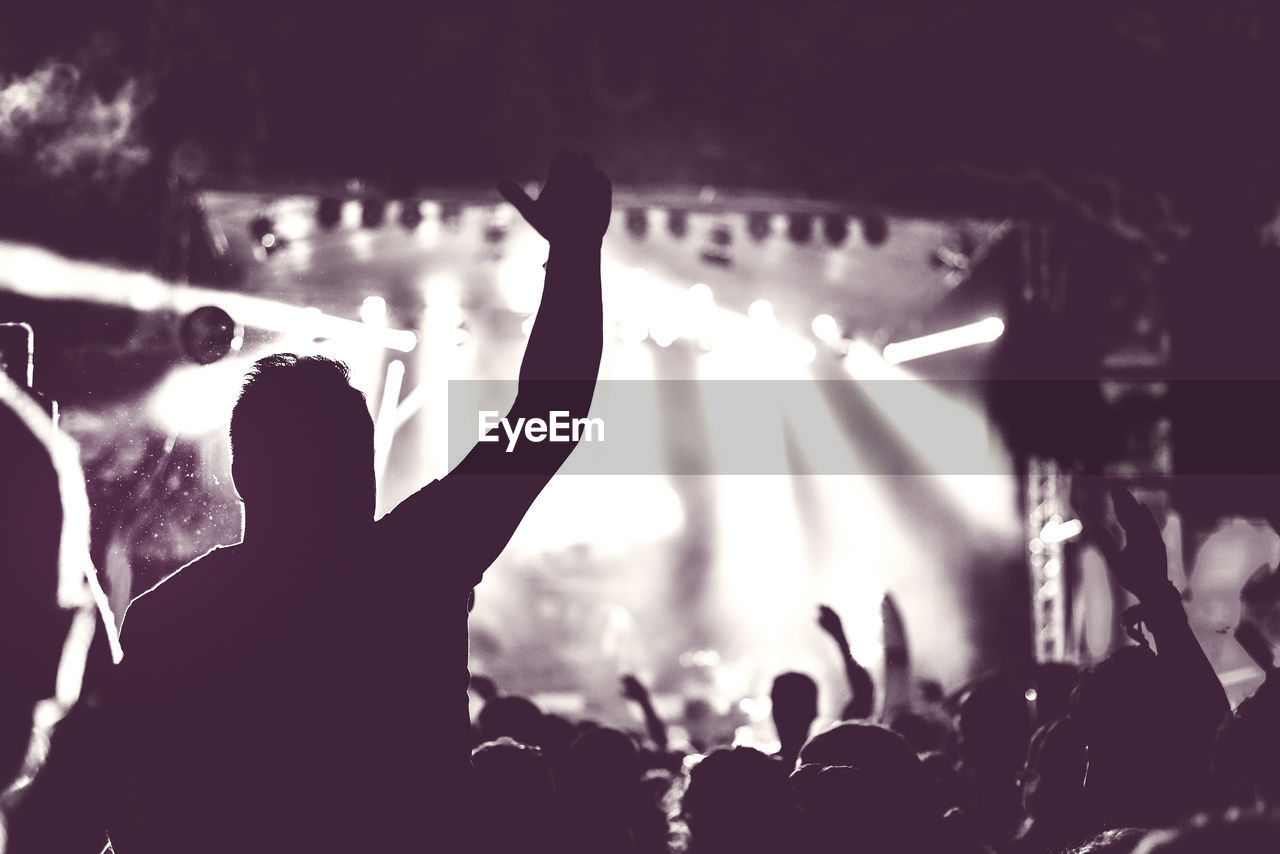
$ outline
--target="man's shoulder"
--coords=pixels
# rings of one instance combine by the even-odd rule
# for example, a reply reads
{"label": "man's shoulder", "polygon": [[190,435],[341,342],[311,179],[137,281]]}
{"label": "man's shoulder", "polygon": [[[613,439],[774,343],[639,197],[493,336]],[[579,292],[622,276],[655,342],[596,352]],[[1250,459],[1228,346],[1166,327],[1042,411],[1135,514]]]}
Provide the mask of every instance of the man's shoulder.
{"label": "man's shoulder", "polygon": [[376,521],[374,527],[375,537],[384,542],[408,537],[413,538],[427,534],[439,524],[448,525],[447,512],[450,502],[445,482],[437,479],[429,482],[401,501]]}
{"label": "man's shoulder", "polygon": [[215,547],[208,552],[184,565],[132,600],[126,609],[121,625],[122,644],[127,639],[135,641],[139,636],[148,635],[166,625],[180,625],[191,617],[193,610],[199,608],[201,603],[207,601],[210,585],[216,581],[220,569],[235,561],[236,551],[235,547]]}
{"label": "man's shoulder", "polygon": [[444,482],[439,479],[433,479],[399,502],[389,511],[377,520],[377,525],[383,527],[389,522],[394,523],[407,517],[417,517],[422,510],[438,508],[443,502],[447,501],[447,490],[443,488]]}

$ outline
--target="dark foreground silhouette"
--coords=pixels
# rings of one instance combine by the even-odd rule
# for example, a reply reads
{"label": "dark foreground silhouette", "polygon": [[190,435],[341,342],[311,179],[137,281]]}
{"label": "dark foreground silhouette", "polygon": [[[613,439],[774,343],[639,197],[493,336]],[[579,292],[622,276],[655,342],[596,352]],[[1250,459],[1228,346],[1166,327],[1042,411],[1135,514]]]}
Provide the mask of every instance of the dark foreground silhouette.
{"label": "dark foreground silhouette", "polygon": [[[571,451],[571,443],[479,444],[447,477],[429,484],[374,522],[373,428],[363,396],[349,385],[345,368],[330,360],[281,354],[255,363],[231,419],[233,477],[245,510],[244,540],[193,562],[131,603],[122,626],[123,662],[112,671],[94,674],[93,692],[60,726],[48,761],[13,821],[11,851],[97,851],[108,833],[118,854],[141,852],[224,852],[451,850],[468,817],[467,615],[469,593],[507,543],[529,506]],[[546,186],[535,202],[509,183],[499,188],[551,245],[542,304],[522,364],[518,396],[508,417],[547,417],[555,409],[586,417],[603,348],[599,249],[610,217],[611,187],[586,155],[560,153],[552,164]]]}

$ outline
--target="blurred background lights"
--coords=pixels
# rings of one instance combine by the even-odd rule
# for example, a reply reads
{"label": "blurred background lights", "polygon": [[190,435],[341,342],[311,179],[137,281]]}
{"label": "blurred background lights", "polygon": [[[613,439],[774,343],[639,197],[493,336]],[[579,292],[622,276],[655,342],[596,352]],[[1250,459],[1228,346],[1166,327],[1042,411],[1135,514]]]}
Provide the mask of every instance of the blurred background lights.
{"label": "blurred background lights", "polygon": [[833,316],[824,313],[816,316],[813,320],[811,326],[814,335],[819,341],[829,344],[837,340],[840,335],[839,325]]}

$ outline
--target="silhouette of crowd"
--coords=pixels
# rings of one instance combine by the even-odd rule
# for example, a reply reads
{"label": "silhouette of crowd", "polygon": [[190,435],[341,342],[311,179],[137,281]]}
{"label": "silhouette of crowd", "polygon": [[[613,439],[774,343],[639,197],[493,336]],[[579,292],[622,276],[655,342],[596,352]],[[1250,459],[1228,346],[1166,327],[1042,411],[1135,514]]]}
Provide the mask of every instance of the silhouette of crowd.
{"label": "silhouette of crowd", "polygon": [[[838,646],[848,683],[839,723],[816,730],[820,688],[806,673],[779,673],[769,694],[778,750],[675,737],[646,686],[629,674],[619,687],[643,723],[633,732],[553,713],[467,670],[467,618],[472,590],[572,447],[526,443],[516,455],[481,442],[456,470],[374,521],[373,430],[365,401],[336,361],[281,353],[255,363],[232,415],[233,478],[246,510],[243,542],[209,552],[132,602],[118,638],[87,554],[88,511],[71,444],[18,386],[0,377],[0,571],[0,777],[4,781],[5,852],[31,852],[144,852],[354,852],[439,851],[658,854],[665,852],[995,852],[999,854],[1280,852],[1280,716],[1280,690],[1273,675],[1234,711],[1189,625],[1154,516],[1121,486],[1110,493],[1119,540],[1105,526],[1090,529],[1118,582],[1139,601],[1127,616],[1137,639],[1086,671],[1061,663],[981,677],[953,696],[922,690],[914,706],[890,703],[852,651],[837,612],[815,603],[817,624]],[[543,300],[522,367],[514,413],[588,412],[601,354],[600,243],[609,221],[610,185],[586,155],[560,154],[537,201],[512,184],[501,191],[550,243]],[[474,721],[468,717],[468,690],[483,704]]]}

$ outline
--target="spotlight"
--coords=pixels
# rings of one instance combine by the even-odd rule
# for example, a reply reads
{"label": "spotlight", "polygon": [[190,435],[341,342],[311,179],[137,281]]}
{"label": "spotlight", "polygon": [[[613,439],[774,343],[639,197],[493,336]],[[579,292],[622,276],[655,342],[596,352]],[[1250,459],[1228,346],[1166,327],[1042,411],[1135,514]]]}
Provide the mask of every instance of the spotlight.
{"label": "spotlight", "polygon": [[688,229],[688,216],[686,211],[679,209],[669,210],[667,217],[667,229],[670,235],[678,239],[682,239],[686,236]]}
{"label": "spotlight", "polygon": [[842,214],[831,213],[823,216],[822,221],[822,226],[825,239],[831,246],[836,247],[843,245],[848,235],[849,230],[847,218]]}
{"label": "spotlight", "polygon": [[771,231],[770,215],[763,212],[750,212],[747,217],[747,230],[750,237],[757,242],[761,242],[770,235]]}
{"label": "spotlight", "polygon": [[1044,525],[1040,534],[1041,541],[1047,544],[1054,544],[1064,542],[1083,533],[1083,524],[1078,518],[1064,521],[1051,520]]}
{"label": "spotlight", "polygon": [[364,200],[361,217],[361,223],[364,228],[375,229],[380,228],[384,222],[386,205],[384,200],[379,198],[373,198]]}
{"label": "spotlight", "polygon": [[642,208],[629,208],[625,214],[625,227],[627,232],[634,238],[638,240],[644,239],[648,235],[649,225],[648,212]]}
{"label": "spotlight", "polygon": [[401,207],[399,217],[400,224],[408,231],[414,232],[424,219],[420,208],[420,201],[406,199],[401,202]]}
{"label": "spotlight", "polygon": [[884,217],[877,215],[872,215],[861,218],[861,227],[863,238],[868,245],[877,247],[882,245],[888,240],[888,223]]}
{"label": "spotlight", "polygon": [[886,345],[883,352],[884,359],[891,364],[898,364],[908,361],[983,343],[993,342],[1003,334],[1005,327],[1003,320],[996,317],[989,317],[981,321],[940,332]]}
{"label": "spotlight", "polygon": [[808,214],[792,213],[788,220],[787,230],[789,238],[796,244],[806,244],[811,240],[813,229],[812,217]]}
{"label": "spotlight", "polygon": [[839,324],[832,315],[823,313],[813,319],[811,326],[814,336],[823,343],[830,344],[839,339],[840,335]]}
{"label": "spotlight", "polygon": [[282,247],[284,243],[283,239],[279,238],[275,232],[275,225],[272,219],[264,215],[259,215],[252,220],[249,225],[250,234],[263,250],[270,254]]}
{"label": "spotlight", "polygon": [[748,309],[748,315],[750,319],[759,323],[773,323],[776,319],[774,310],[770,302],[766,299],[757,299],[751,303]]}
{"label": "spotlight", "polygon": [[320,200],[317,209],[317,220],[320,226],[327,230],[331,230],[341,223],[343,200],[336,198],[327,197]]}
{"label": "spotlight", "polygon": [[193,311],[182,322],[181,339],[184,350],[191,359],[201,365],[206,365],[217,361],[233,351],[239,351],[243,341],[243,330],[225,310],[215,306],[204,306]]}

